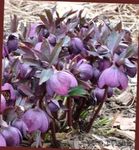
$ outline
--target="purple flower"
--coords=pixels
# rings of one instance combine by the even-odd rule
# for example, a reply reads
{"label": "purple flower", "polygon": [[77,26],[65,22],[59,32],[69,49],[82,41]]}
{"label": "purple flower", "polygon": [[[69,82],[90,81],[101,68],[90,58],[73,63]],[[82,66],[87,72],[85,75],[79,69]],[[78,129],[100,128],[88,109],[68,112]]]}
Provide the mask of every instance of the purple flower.
{"label": "purple flower", "polygon": [[86,81],[91,79],[93,75],[93,67],[89,64],[84,61],[85,60],[80,60],[77,64],[75,68],[75,71],[76,69],[79,73],[79,75],[81,79]]}
{"label": "purple flower", "polygon": [[56,94],[63,95],[63,96],[68,94],[68,90],[73,87],[76,87],[78,84],[76,78],[70,73],[63,71],[59,71],[55,72],[47,82],[47,92],[51,95],[52,95],[54,91]]}
{"label": "purple flower", "polygon": [[9,53],[13,51],[17,50],[18,47],[18,43],[19,41],[17,36],[10,34],[12,35],[9,35],[7,43],[7,48],[9,52]]}
{"label": "purple flower", "polygon": [[77,37],[75,37],[71,39],[70,43],[69,50],[71,54],[78,54],[82,52],[85,52],[86,50],[82,41],[82,40]]}
{"label": "purple flower", "polygon": [[3,112],[5,110],[6,106],[6,102],[5,98],[1,93],[1,97],[0,108],[0,112]]}
{"label": "purple flower", "polygon": [[6,127],[3,127],[1,131],[2,136],[3,136],[6,141],[6,145],[9,146],[18,146],[20,144],[22,137],[21,133],[20,132],[17,128],[10,126]]}
{"label": "purple flower", "polygon": [[113,65],[114,66],[112,66],[109,68],[105,69],[102,73],[99,78],[98,85],[100,88],[104,88],[105,86],[112,87],[112,88],[116,87],[120,89],[126,89],[128,85],[128,79],[126,75],[120,70],[117,68],[119,67],[117,67]]}
{"label": "purple flower", "polygon": [[19,63],[17,69],[18,73],[16,74],[18,74],[18,78],[23,79],[28,78],[29,77],[32,70],[32,68],[27,64],[25,64]]}
{"label": "purple flower", "polygon": [[111,63],[109,59],[107,58],[103,58],[105,59],[101,59],[98,63],[98,69],[101,71],[105,70],[105,69],[110,67],[111,65]]}
{"label": "purple flower", "polygon": [[[104,96],[105,89],[101,89],[97,87],[96,87],[94,91],[93,92],[94,96],[97,100],[99,102],[103,101],[104,99],[103,100]],[[113,95],[113,89],[112,88],[108,88],[107,95],[108,99],[109,98]]]}
{"label": "purple flower", "polygon": [[36,131],[36,130],[40,130],[42,132],[46,132],[48,130],[49,126],[49,120],[48,116],[44,111],[39,108],[32,108],[34,109],[30,109],[26,111],[22,117],[22,119],[26,124],[28,128],[28,130],[30,133]]}
{"label": "purple flower", "polygon": [[5,83],[2,87],[2,91],[9,92],[10,96],[9,94],[10,97],[5,97],[7,100],[7,98],[11,100],[15,100],[16,98],[15,91],[12,85],[8,83]]}
{"label": "purple flower", "polygon": [[57,45],[56,44],[56,40],[57,42],[56,36],[54,34],[50,34],[48,38],[49,43],[53,46]]}
{"label": "purple flower", "polygon": [[28,128],[24,121],[20,119],[17,119],[12,122],[12,126],[13,126],[19,129],[22,134],[25,135],[28,130]]}
{"label": "purple flower", "polygon": [[0,147],[6,147],[6,142],[4,138],[0,132]]}
{"label": "purple flower", "polygon": [[59,110],[60,106],[57,100],[53,99],[49,101],[51,102],[48,103],[48,106],[51,112],[57,112]]}

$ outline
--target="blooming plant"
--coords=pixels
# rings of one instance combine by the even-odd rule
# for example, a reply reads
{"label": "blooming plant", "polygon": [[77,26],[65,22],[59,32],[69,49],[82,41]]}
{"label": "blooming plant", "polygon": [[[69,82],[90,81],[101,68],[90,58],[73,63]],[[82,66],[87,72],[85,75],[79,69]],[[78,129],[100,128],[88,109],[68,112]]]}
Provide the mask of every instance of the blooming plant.
{"label": "blooming plant", "polygon": [[[79,11],[79,12],[71,10],[60,16],[56,9],[49,10],[45,9],[45,15],[39,15],[40,21],[25,25],[21,23],[19,24],[16,15],[11,21],[11,32],[5,40],[4,38],[3,49],[3,56],[2,60],[3,64],[2,75],[2,90],[0,108],[1,115],[0,118],[0,146],[24,146],[41,147],[46,139],[46,135],[50,135],[52,145],[59,146],[58,142],[55,135],[59,132],[68,132],[74,129],[83,132],[89,132],[104,102],[113,95],[113,91],[117,88],[124,91],[128,86],[128,80],[136,75],[137,70],[136,63],[137,45],[133,43],[130,31],[122,28],[122,22],[114,24],[107,18],[103,16],[97,16],[94,18],[88,18],[82,14],[83,10]],[[84,120],[83,113],[86,111],[90,111]]]}

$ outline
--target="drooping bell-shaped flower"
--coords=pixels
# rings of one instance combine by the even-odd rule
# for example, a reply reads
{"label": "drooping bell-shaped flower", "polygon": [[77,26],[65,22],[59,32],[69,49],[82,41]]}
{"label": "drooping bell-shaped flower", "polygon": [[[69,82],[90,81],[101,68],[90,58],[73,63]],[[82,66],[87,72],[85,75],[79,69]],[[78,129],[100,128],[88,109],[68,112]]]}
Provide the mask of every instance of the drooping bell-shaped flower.
{"label": "drooping bell-shaped flower", "polygon": [[24,121],[21,119],[17,119],[12,122],[12,126],[18,128],[23,135],[25,135],[28,130],[28,128]]}
{"label": "drooping bell-shaped flower", "polygon": [[30,76],[32,69],[28,64],[22,63],[24,64],[20,63],[19,64],[17,68],[18,73],[16,74],[18,74],[18,78],[23,79],[28,78]]}
{"label": "drooping bell-shaped flower", "polygon": [[6,145],[7,147],[6,142],[4,138],[0,132],[0,147],[6,147]]}
{"label": "drooping bell-shaped flower", "polygon": [[75,71],[76,69],[79,73],[79,75],[81,79],[86,81],[91,79],[93,75],[93,67],[89,64],[83,60],[80,60],[77,64],[75,68]]}
{"label": "drooping bell-shaped flower", "polygon": [[95,85],[97,83],[101,73],[100,70],[95,67],[93,67],[93,76],[91,80]]}
{"label": "drooping bell-shaped flower", "polygon": [[60,106],[57,100],[53,99],[52,98],[48,104],[48,106],[51,112],[57,112],[60,108]]}
{"label": "drooping bell-shaped flower", "polygon": [[38,35],[38,41],[41,41],[39,42],[43,41],[43,38],[48,38],[48,37],[50,34],[46,27],[44,25],[40,25],[39,27],[38,25],[39,30]]}
{"label": "drooping bell-shaped flower", "polygon": [[69,89],[73,87],[76,87],[78,84],[76,79],[71,73],[64,71],[56,71],[50,78],[47,82],[47,92],[51,95],[55,92],[56,94],[63,95],[63,96],[68,94]]}
{"label": "drooping bell-shaped flower", "polygon": [[109,59],[107,58],[103,58],[105,59],[101,59],[98,63],[98,69],[101,71],[105,70],[105,69],[110,67],[111,65],[111,63]]}
{"label": "drooping bell-shaped flower", "polygon": [[[104,100],[104,97],[105,89],[101,89],[97,87],[96,87],[94,91],[93,90],[94,97],[98,100],[96,101],[100,102]],[[107,94],[106,94],[109,99],[113,94],[113,89],[112,88],[108,88]]]}
{"label": "drooping bell-shaped flower", "polygon": [[48,39],[49,43],[53,46],[55,46],[57,41],[56,36],[54,34],[50,34],[48,37]]}
{"label": "drooping bell-shaped flower", "polygon": [[1,94],[0,109],[0,112],[3,112],[5,110],[6,106],[6,102],[5,97]]}
{"label": "drooping bell-shaped flower", "polygon": [[83,43],[81,39],[77,37],[75,37],[71,39],[69,47],[69,50],[71,54],[78,54],[82,52],[85,52],[86,50]]}
{"label": "drooping bell-shaped flower", "polygon": [[37,130],[40,130],[42,132],[46,132],[48,130],[49,126],[49,119],[47,114],[45,113],[47,112],[45,112],[39,108],[33,108],[28,110],[23,114],[22,119],[26,124],[28,128],[28,131],[31,133]]}
{"label": "drooping bell-shaped flower", "polygon": [[0,133],[1,133],[4,138],[6,142],[6,145],[9,146],[18,146],[20,143],[22,138],[21,131],[20,133],[19,129],[16,128],[11,126],[7,126],[9,127],[3,127]]}
{"label": "drooping bell-shaped flower", "polygon": [[[7,96],[9,97],[5,97],[6,99],[11,100],[15,100],[16,98],[15,91],[12,85],[8,83],[5,83],[2,87],[2,91],[7,93]],[[9,94],[9,95],[8,96],[8,94]]]}
{"label": "drooping bell-shaped flower", "polygon": [[13,35],[15,34],[10,34],[12,35],[9,35],[7,42],[7,46],[9,53],[13,51],[17,50],[19,41],[17,36]]}
{"label": "drooping bell-shaped flower", "polygon": [[117,88],[116,87],[120,89],[126,89],[128,85],[128,79],[126,75],[126,74],[123,73],[119,68],[114,65],[109,68],[105,69],[102,73],[99,78],[98,84],[99,88],[104,88],[106,86],[113,88]]}

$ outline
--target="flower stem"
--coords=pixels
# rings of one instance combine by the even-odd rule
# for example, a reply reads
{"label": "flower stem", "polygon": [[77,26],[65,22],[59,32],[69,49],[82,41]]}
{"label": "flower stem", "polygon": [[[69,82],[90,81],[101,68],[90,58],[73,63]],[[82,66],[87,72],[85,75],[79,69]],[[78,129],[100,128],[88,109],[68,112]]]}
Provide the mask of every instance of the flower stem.
{"label": "flower stem", "polygon": [[105,100],[106,100],[107,94],[108,87],[107,89],[106,87],[104,94],[103,99],[101,103],[99,105],[93,116],[91,116],[89,123],[86,129],[87,134],[89,131],[90,133],[91,128],[93,124],[101,109],[103,105]]}
{"label": "flower stem", "polygon": [[73,99],[69,98],[67,100],[67,109],[68,107],[67,118],[68,126],[71,127],[73,122],[72,121],[72,100]]}

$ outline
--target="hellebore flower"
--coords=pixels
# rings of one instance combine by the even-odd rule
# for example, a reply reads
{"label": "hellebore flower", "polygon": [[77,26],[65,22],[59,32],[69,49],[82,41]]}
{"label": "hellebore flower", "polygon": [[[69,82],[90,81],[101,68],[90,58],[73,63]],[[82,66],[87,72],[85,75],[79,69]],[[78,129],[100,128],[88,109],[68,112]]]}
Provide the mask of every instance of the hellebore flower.
{"label": "hellebore flower", "polygon": [[33,108],[28,110],[23,114],[22,119],[26,124],[28,128],[28,131],[31,133],[37,130],[40,130],[42,132],[46,132],[48,130],[49,126],[49,120],[48,116],[44,111],[39,108]]}
{"label": "hellebore flower", "polygon": [[113,65],[114,66],[112,66],[109,68],[105,69],[102,73],[99,78],[98,84],[99,88],[104,88],[106,86],[113,88],[116,87],[120,89],[126,89],[128,85],[128,79],[126,75],[127,74],[124,74],[121,70],[117,69],[119,68],[117,67]]}
{"label": "hellebore flower", "polygon": [[93,76],[91,80],[92,82],[96,84],[97,83],[101,73],[100,70],[95,67],[93,67]]}
{"label": "hellebore flower", "polygon": [[0,147],[6,147],[6,142],[4,138],[0,132]]}
{"label": "hellebore flower", "polygon": [[0,112],[3,112],[5,110],[6,106],[6,102],[5,97],[1,94],[0,109]]}
{"label": "hellebore flower", "polygon": [[111,63],[109,59],[105,58],[101,60],[98,62],[98,69],[101,71],[105,70],[105,69],[110,67],[111,65]]}
{"label": "hellebore flower", "polygon": [[38,35],[38,39],[40,42],[44,39],[42,38],[48,38],[48,37],[50,34],[46,27],[44,25],[40,25],[36,28],[40,28]]}
{"label": "hellebore flower", "polygon": [[17,69],[18,73],[18,78],[23,79],[28,78],[29,77],[32,70],[32,69],[28,64],[24,64],[23,62],[23,64],[21,63],[19,64],[18,65],[18,69],[17,67],[18,71]]}
{"label": "hellebore flower", "polygon": [[13,51],[17,50],[18,46],[18,41],[19,43],[18,37],[13,34],[9,35],[7,43],[7,46],[9,53]]}
{"label": "hellebore flower", "polygon": [[77,64],[75,68],[75,71],[76,69],[79,73],[79,75],[81,79],[86,81],[91,79],[93,75],[93,67],[89,64],[88,64],[82,60],[80,60]]}
{"label": "hellebore flower", "polygon": [[7,126],[9,127],[3,127],[1,131],[2,136],[3,136],[6,141],[6,145],[9,146],[18,146],[20,144],[22,137],[21,133],[20,133],[19,129],[16,128],[11,126]]}
{"label": "hellebore flower", "polygon": [[54,46],[56,45],[56,40],[57,42],[56,36],[54,34],[50,34],[48,37],[48,40],[51,45]]}
{"label": "hellebore flower", "polygon": [[[2,91],[5,92],[3,91],[8,92],[9,92],[10,96],[9,94],[8,97],[5,97],[6,99],[11,100],[15,100],[16,98],[15,91],[12,85],[8,83],[5,83],[2,87]],[[8,93],[7,92],[7,94],[8,94]]]}
{"label": "hellebore flower", "polygon": [[63,71],[58,71],[54,73],[47,82],[47,92],[51,95],[52,95],[54,91],[55,93],[63,96],[68,94],[68,90],[73,87],[76,87],[78,84],[76,78],[70,73]]}
{"label": "hellebore flower", "polygon": [[12,122],[12,126],[18,128],[23,135],[25,135],[28,130],[28,128],[24,121],[20,119],[17,119]]}
{"label": "hellebore flower", "polygon": [[86,50],[82,41],[82,40],[77,37],[75,37],[71,39],[69,47],[69,50],[71,54],[78,54],[82,52],[85,52]]}
{"label": "hellebore flower", "polygon": [[[95,90],[93,92],[94,97],[96,98],[98,102],[99,102],[103,101],[105,90],[106,89],[101,89],[97,87],[96,89],[95,87]],[[108,88],[107,95],[108,99],[109,98],[113,95],[113,89],[112,88]]]}
{"label": "hellebore flower", "polygon": [[51,112],[57,112],[59,110],[60,106],[57,100],[53,99],[48,103],[48,106]]}

